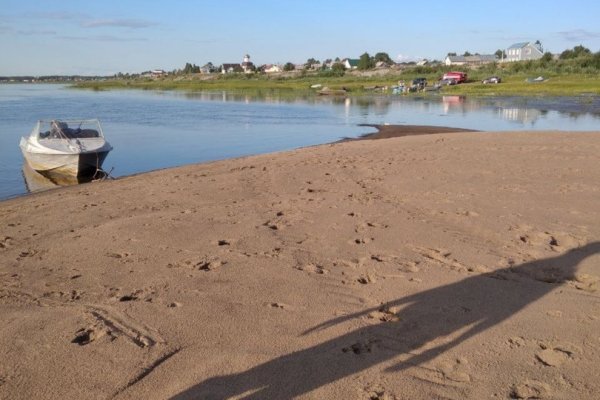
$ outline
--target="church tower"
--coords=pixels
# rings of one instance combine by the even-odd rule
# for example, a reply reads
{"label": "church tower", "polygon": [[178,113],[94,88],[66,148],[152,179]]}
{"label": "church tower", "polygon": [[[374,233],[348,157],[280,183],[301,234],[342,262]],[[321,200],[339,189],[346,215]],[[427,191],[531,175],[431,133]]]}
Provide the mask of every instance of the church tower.
{"label": "church tower", "polygon": [[243,61],[241,65],[242,68],[245,73],[250,73],[254,71],[254,66],[252,62],[250,60],[250,55],[246,54],[243,59]]}

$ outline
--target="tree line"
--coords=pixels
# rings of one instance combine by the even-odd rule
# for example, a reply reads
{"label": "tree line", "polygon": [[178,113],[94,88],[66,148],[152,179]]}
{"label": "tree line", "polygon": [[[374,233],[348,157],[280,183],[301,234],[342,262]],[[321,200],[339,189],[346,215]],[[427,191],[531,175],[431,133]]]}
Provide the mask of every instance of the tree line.
{"label": "tree line", "polygon": [[[539,60],[516,62],[500,65],[495,62],[482,68],[491,72],[501,69],[514,73],[544,70],[559,73],[580,73],[600,71],[600,51],[595,53],[581,44],[556,55],[546,51]],[[346,67],[340,58],[333,59],[327,59],[322,62],[314,58],[309,58],[303,65],[304,70],[315,70],[325,76],[343,76],[346,71]],[[363,71],[372,69],[379,65],[390,66],[396,64],[386,52],[379,52],[372,56],[367,51],[359,57],[356,68]],[[192,63],[186,63],[182,69],[172,71],[176,74],[189,74],[200,73],[202,69],[211,72],[216,72],[220,69],[209,62],[202,68]],[[414,66],[418,73],[438,72],[444,70],[445,66],[440,61],[434,61],[425,66]],[[293,62],[286,62],[282,67],[282,71],[293,71],[297,68]],[[499,49],[494,53],[499,60],[506,57],[506,51]],[[466,50],[462,56],[480,55],[478,53],[472,53]],[[447,56],[457,56],[456,52],[449,52]],[[542,49],[541,43],[537,40],[536,44]],[[261,71],[260,67],[254,71]]]}

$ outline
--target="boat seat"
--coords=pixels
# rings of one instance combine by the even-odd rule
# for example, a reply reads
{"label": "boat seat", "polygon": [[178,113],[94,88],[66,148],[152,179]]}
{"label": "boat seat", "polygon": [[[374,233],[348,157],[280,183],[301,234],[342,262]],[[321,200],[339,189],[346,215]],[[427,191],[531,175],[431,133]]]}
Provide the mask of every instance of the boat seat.
{"label": "boat seat", "polygon": [[83,138],[93,138],[100,137],[99,133],[97,130],[93,129],[81,129],[76,135],[76,137]]}
{"label": "boat seat", "polygon": [[96,138],[100,136],[98,131],[94,129],[64,129],[63,132],[67,138]]}

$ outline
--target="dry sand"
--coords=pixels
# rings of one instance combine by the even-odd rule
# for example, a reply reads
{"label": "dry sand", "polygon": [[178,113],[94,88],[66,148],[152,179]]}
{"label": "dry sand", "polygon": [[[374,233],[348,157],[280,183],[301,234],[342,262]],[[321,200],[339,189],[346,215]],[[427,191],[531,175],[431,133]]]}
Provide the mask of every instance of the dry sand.
{"label": "dry sand", "polygon": [[473,399],[496,398],[597,399],[600,392],[600,297],[597,291],[600,272],[600,132],[466,133],[462,132],[332,144],[286,152],[159,171],[120,179],[55,190],[0,202],[0,399],[224,399]]}

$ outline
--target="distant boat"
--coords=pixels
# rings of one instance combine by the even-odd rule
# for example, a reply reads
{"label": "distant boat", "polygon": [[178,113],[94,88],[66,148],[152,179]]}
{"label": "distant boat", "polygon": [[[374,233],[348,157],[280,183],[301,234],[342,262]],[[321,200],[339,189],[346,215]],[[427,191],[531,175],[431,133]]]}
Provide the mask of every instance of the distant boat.
{"label": "distant boat", "polygon": [[20,147],[26,161],[32,169],[47,177],[64,176],[80,177],[93,175],[100,171],[105,158],[112,149],[111,145],[105,140],[99,121],[95,119],[88,120],[70,120],[66,121],[60,120],[38,121],[28,137],[21,138]]}
{"label": "distant boat", "polygon": [[345,89],[331,89],[328,87],[324,87],[323,89],[317,92],[320,95],[347,95],[348,91]]}

